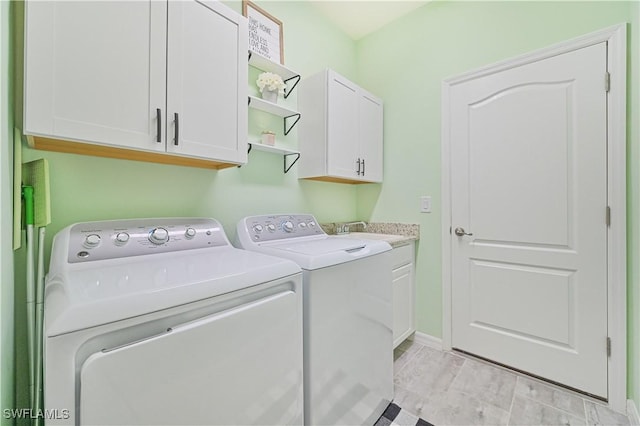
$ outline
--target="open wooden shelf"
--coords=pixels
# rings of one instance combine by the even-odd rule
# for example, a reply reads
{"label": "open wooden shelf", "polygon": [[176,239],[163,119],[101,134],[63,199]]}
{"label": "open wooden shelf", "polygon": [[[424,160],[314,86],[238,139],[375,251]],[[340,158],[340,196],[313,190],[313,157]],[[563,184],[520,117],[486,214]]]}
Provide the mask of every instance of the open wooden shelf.
{"label": "open wooden shelf", "polygon": [[271,72],[280,75],[287,85],[284,96],[286,99],[298,84],[300,80],[301,76],[294,71],[261,55],[251,51],[249,51],[249,65],[250,65],[263,71]]}
{"label": "open wooden shelf", "polygon": [[[249,153],[254,149],[260,151],[277,154],[283,155],[283,170],[285,174],[290,170],[293,165],[297,162],[300,157],[300,152],[296,150],[293,150],[276,146],[267,145],[259,143],[255,143],[249,142],[249,147],[248,151]],[[287,160],[289,156],[295,156],[292,162],[287,166]]]}
{"label": "open wooden shelf", "polygon": [[[254,109],[263,111],[284,118],[284,135],[287,135],[300,119],[300,113],[296,111],[262,99],[254,96],[249,96],[248,99],[249,107]],[[293,118],[293,123],[288,126],[289,120]]]}

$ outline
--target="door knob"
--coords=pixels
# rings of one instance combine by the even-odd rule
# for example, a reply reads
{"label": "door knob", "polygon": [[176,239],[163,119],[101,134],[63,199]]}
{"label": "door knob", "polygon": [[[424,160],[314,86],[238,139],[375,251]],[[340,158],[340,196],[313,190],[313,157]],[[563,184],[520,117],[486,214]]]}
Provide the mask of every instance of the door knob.
{"label": "door knob", "polygon": [[458,236],[465,236],[463,235],[471,236],[474,234],[470,233],[466,233],[464,229],[465,228],[460,227],[456,227],[458,228],[455,228],[454,233]]}

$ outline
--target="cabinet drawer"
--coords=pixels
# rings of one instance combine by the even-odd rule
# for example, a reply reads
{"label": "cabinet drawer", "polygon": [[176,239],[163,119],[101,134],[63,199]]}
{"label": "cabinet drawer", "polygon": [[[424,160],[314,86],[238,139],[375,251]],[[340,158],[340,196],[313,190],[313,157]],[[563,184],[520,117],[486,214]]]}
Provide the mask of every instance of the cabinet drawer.
{"label": "cabinet drawer", "polygon": [[391,251],[392,265],[392,269],[395,269],[403,265],[414,262],[414,242],[410,242],[409,244],[395,248]]}

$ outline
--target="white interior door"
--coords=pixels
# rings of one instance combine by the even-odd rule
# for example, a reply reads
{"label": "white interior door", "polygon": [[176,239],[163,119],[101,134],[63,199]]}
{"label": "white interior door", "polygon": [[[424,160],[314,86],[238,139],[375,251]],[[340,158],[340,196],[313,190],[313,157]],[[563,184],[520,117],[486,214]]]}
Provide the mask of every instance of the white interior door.
{"label": "white interior door", "polygon": [[[452,346],[598,396],[607,397],[607,213],[607,95],[604,83],[607,63],[607,44],[595,45],[466,81],[451,89],[451,166]],[[459,226],[471,235],[457,236],[453,230]]]}

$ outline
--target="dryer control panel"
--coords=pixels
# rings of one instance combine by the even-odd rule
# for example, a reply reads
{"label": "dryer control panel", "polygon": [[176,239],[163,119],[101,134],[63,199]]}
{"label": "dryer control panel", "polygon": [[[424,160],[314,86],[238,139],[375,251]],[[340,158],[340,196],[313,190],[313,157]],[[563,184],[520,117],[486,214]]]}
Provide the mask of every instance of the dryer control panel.
{"label": "dryer control panel", "polygon": [[282,215],[272,215],[252,216],[244,219],[244,229],[238,229],[239,234],[241,232],[248,234],[253,242],[258,242],[280,240],[288,238],[294,238],[307,236],[326,235],[312,214],[302,214],[286,215]]}
{"label": "dryer control panel", "polygon": [[68,233],[68,263],[75,263],[186,250],[229,245],[227,238],[220,224],[216,220],[204,218],[160,218],[158,219],[137,219],[80,223],[70,226]]}

